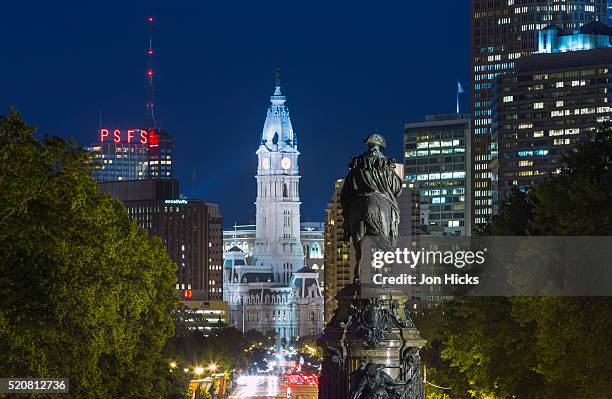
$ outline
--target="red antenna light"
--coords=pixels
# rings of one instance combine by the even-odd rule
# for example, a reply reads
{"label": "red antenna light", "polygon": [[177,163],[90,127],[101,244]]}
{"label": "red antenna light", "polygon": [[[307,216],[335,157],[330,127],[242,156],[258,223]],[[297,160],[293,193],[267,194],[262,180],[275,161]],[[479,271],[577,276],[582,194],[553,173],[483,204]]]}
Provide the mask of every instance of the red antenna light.
{"label": "red antenna light", "polygon": [[147,72],[147,74],[150,78],[151,77],[153,76],[153,72],[150,68]]}
{"label": "red antenna light", "polygon": [[149,16],[147,19],[149,23],[152,23],[153,21],[153,17]]}

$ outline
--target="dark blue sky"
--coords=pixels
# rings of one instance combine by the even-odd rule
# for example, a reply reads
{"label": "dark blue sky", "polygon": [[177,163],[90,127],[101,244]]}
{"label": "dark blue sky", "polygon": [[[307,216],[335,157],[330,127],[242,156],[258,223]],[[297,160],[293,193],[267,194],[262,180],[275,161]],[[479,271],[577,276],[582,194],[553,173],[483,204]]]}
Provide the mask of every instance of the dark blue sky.
{"label": "dark blue sky", "polygon": [[[4,38],[0,63],[0,114],[13,105],[42,133],[74,138],[81,144],[96,141],[100,110],[104,127],[139,127],[144,121],[146,22],[148,12],[156,18],[154,45],[156,52],[157,121],[175,136],[175,169],[184,194],[219,203],[228,226],[254,219],[256,152],[273,85],[274,66],[281,66],[283,91],[292,114],[292,122],[299,139],[303,220],[322,220],[336,178],[344,177],[350,156],[363,151],[362,139],[377,128],[387,139],[390,155],[400,160],[403,123],[422,120],[425,114],[455,112],[456,79],[469,90],[469,1],[463,0],[370,2],[309,1],[299,2],[221,1],[157,2],[126,1],[84,2],[12,2],[4,4],[0,18],[0,37]],[[192,192],[192,173],[195,168],[198,178],[196,190]],[[467,91],[462,100],[462,109],[468,109]]]}

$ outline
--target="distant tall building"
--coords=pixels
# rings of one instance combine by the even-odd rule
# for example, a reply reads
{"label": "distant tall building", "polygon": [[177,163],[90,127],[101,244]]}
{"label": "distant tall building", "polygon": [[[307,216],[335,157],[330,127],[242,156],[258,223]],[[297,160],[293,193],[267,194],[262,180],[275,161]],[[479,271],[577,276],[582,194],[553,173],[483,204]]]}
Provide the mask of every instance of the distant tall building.
{"label": "distant tall building", "polygon": [[425,122],[409,123],[405,125],[404,136],[404,144],[405,152],[404,165],[405,181],[417,186],[420,209],[419,218],[428,222],[421,228],[425,235],[471,235],[471,187],[470,183],[471,165],[471,140],[469,115],[463,114],[441,115],[427,116]]}
{"label": "distant tall building", "polygon": [[351,260],[354,256],[351,251],[350,244],[344,240],[344,231],[343,227],[344,221],[341,206],[339,200],[344,180],[340,179],[335,182],[334,189],[331,200],[328,204],[326,210],[325,237],[325,259],[324,290],[325,304],[324,308],[325,324],[329,323],[338,305],[335,297],[340,290],[353,282],[354,276],[354,266]]}
{"label": "distant tall building", "polygon": [[153,57],[154,53],[152,44],[153,18],[148,16],[146,20],[149,33],[147,51],[147,69],[145,75],[147,87],[147,95],[144,126],[137,128],[121,129],[100,127],[99,136],[99,141],[84,148],[93,154],[95,167],[92,171],[92,178],[98,182],[108,182],[147,179],[173,179],[173,138],[166,130],[157,127],[155,119],[154,87],[153,82]]}
{"label": "distant tall building", "polygon": [[572,29],[593,21],[605,21],[607,10],[607,0],[471,0],[471,94],[473,166],[472,184],[473,200],[472,214],[475,224],[483,224],[495,212],[493,200],[496,196],[491,185],[491,169],[492,153],[497,145],[492,140],[492,112],[493,82],[496,76],[510,72],[514,69],[516,60],[532,53],[537,49],[537,32],[553,22],[563,29]]}
{"label": "distant tall building", "polygon": [[149,172],[150,178],[157,179],[169,179],[173,177],[173,137],[164,129],[159,129],[152,135],[153,139],[149,147]]}
{"label": "distant tall building", "polygon": [[323,327],[323,299],[319,284],[319,273],[304,264],[304,248],[301,242],[300,219],[299,175],[298,162],[299,154],[297,137],[292,126],[285,96],[281,92],[280,76],[277,70],[275,82],[275,90],[271,98],[257,152],[258,158],[255,239],[251,265],[246,262],[246,254],[238,247],[231,248],[225,255],[224,272],[224,297],[229,303],[231,325],[244,331],[254,329],[261,332],[274,331],[282,338],[289,339],[294,337],[319,334]]}
{"label": "distant tall building", "polygon": [[178,198],[178,183],[174,180],[137,180],[106,183],[99,183],[99,190],[104,193],[108,193],[123,202],[130,217],[136,221],[139,227],[147,229],[151,236],[159,236],[167,248],[170,259],[178,265],[176,289],[183,292],[197,291],[197,295],[212,300],[221,300],[223,296],[223,277],[222,273],[223,255],[222,236],[223,218],[220,213],[218,205],[197,200]]}
{"label": "distant tall building", "polygon": [[525,190],[561,167],[563,153],[588,137],[601,122],[610,120],[612,113],[612,29],[600,22],[593,22],[572,30],[563,30],[553,24],[540,32],[540,53],[517,60],[515,72],[499,77],[495,86],[493,125],[498,151],[494,155],[495,162],[493,183],[498,185],[500,203],[514,185]]}
{"label": "distant tall building", "polygon": [[423,233],[421,221],[421,208],[418,185],[416,182],[408,182],[404,181],[402,184],[403,188],[402,192],[398,198],[398,204],[400,212],[400,221],[398,227],[398,231],[400,238],[409,240],[411,246],[416,246],[419,236]]}
{"label": "distant tall building", "polygon": [[147,179],[173,179],[172,159],[173,147],[172,135],[163,130],[156,132],[152,130],[136,129],[123,130],[102,128],[99,133],[100,141],[84,148],[93,154],[95,167],[91,172],[93,179],[99,182],[108,182]]}
{"label": "distant tall building", "polygon": [[98,182],[109,182],[127,180],[135,180],[149,178],[148,162],[149,162],[148,146],[140,143],[116,143],[112,141],[110,142],[101,142],[85,147],[85,149],[93,154],[95,167],[92,171],[92,178]]}

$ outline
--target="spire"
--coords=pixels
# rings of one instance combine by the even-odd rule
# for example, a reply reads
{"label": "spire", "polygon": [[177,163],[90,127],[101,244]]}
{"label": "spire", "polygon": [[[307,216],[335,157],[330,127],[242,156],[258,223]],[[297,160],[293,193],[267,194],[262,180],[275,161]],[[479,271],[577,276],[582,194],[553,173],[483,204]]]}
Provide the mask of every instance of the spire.
{"label": "spire", "polygon": [[289,111],[285,103],[287,98],[281,94],[281,86],[280,71],[278,67],[275,70],[275,89],[274,93],[270,98],[271,104],[268,110],[262,134],[261,144],[265,148],[277,150],[282,148],[286,151],[297,151],[297,140],[291,124]]}
{"label": "spire", "polygon": [[147,85],[147,96],[145,120],[146,127],[154,130],[156,126],[155,122],[154,109],[154,97],[155,91],[153,81],[153,55],[154,53],[152,45],[153,21],[155,20],[150,15],[147,19],[149,38],[149,44],[147,52],[147,69],[146,73]]}
{"label": "spire", "polygon": [[280,69],[281,68],[277,67],[275,69],[275,91],[274,96],[282,96],[281,91],[280,86],[281,88],[281,82]]}

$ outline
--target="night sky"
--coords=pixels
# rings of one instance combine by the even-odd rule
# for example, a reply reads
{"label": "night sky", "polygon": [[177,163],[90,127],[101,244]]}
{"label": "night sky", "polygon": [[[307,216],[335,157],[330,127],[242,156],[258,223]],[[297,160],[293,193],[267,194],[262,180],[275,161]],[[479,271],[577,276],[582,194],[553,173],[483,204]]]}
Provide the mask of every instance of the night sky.
{"label": "night sky", "polygon": [[[153,2],[129,1],[81,2],[10,2],[3,5],[0,17],[0,36],[3,40],[0,62],[0,115],[14,105],[28,122],[38,127],[40,133],[76,139],[81,145],[97,141],[100,110],[103,127],[124,129],[142,126],[144,119],[147,32],[145,19],[150,13],[155,19],[154,47],[156,55],[157,122],[175,137],[174,167],[184,195],[219,203],[227,226],[254,219],[256,151],[273,87],[274,67],[280,66],[284,92],[299,141],[301,181],[302,219],[322,221],[336,179],[344,176],[349,158],[365,149],[362,140],[377,128],[387,139],[389,155],[400,160],[403,123],[421,121],[426,114],[455,112],[456,80],[460,80],[467,91],[460,102],[467,111],[469,82],[469,2],[465,0],[368,2],[313,1],[298,2],[226,1]],[[193,170],[197,175],[196,190],[192,189]]]}

